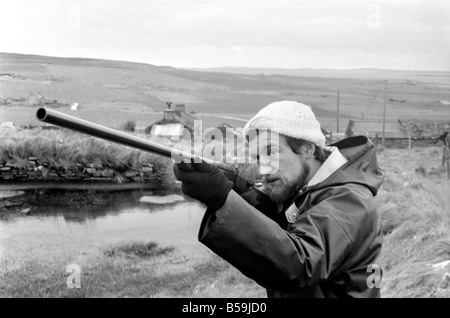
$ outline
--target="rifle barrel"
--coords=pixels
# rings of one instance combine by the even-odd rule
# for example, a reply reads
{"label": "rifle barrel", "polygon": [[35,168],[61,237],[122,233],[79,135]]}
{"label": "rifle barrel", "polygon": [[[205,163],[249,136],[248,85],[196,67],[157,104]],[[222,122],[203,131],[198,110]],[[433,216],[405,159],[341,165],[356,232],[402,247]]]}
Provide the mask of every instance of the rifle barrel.
{"label": "rifle barrel", "polygon": [[158,154],[166,157],[177,158],[177,156],[189,159],[199,158],[209,163],[217,166],[221,169],[230,172],[235,173],[236,171],[233,166],[198,156],[160,144],[107,127],[85,120],[72,116],[47,108],[39,108],[36,113],[37,120],[55,125],[103,139],[138,149]]}

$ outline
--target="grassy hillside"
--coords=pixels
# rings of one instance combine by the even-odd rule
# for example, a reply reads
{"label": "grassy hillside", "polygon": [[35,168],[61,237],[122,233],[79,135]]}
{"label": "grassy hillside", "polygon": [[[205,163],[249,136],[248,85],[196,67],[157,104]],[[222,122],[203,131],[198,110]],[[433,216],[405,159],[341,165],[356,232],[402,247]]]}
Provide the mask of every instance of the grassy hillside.
{"label": "grassy hillside", "polygon": [[381,288],[383,297],[450,297],[450,230],[450,182],[447,178],[445,171],[441,166],[442,148],[435,148],[404,150],[387,149],[379,155],[380,166],[385,170],[386,178],[377,198],[379,205],[379,210],[385,234],[382,252],[378,262],[384,272]]}
{"label": "grassy hillside", "polygon": [[[126,168],[137,169],[145,162],[154,164],[161,170],[172,164],[170,158],[166,158],[159,155],[124,146],[67,130],[55,130],[43,131],[36,129],[17,131],[13,133],[6,131],[0,131],[0,163],[8,162],[16,167],[26,168],[30,157],[36,157],[43,162],[47,162],[51,167],[63,169],[76,169],[78,163],[90,163],[95,165],[102,166],[121,171],[128,169]],[[150,141],[165,145],[169,145],[166,139],[154,138]],[[144,136],[128,132],[128,134],[144,138]]]}
{"label": "grassy hillside", "polygon": [[[248,118],[266,104],[279,100],[297,100],[313,106],[315,112],[326,128],[336,128],[336,92],[340,89],[341,130],[347,123],[346,118],[382,119],[384,78],[389,79],[387,90],[387,120],[396,120],[400,117],[407,118],[439,119],[450,118],[450,106],[442,104],[441,100],[450,101],[449,81],[450,75],[446,73],[430,73],[422,72],[415,74],[385,71],[359,70],[356,77],[354,72],[345,72],[332,75],[322,70],[259,73],[241,74],[216,71],[196,71],[154,66],[149,64],[74,58],[62,58],[0,53],[0,98],[27,98],[40,92],[47,98],[67,103],[78,102],[81,106],[77,113],[80,117],[93,119],[102,124],[116,125],[126,120],[136,120],[139,126],[145,126],[159,119],[167,101],[186,104],[188,112],[223,114],[233,117]],[[0,106],[0,120],[26,124],[37,123],[34,118],[35,108],[27,105],[17,106]]]}
{"label": "grassy hillside", "polygon": [[230,73],[253,75],[263,74],[266,75],[283,75],[303,77],[337,78],[340,79],[344,78],[353,79],[361,79],[365,80],[369,79],[394,81],[397,80],[404,80],[428,82],[440,85],[450,85],[450,73],[443,71],[424,71],[373,69],[368,68],[364,69],[294,69],[272,68],[260,68],[238,67],[220,67],[218,68],[202,68],[192,69],[192,70],[200,71]]}

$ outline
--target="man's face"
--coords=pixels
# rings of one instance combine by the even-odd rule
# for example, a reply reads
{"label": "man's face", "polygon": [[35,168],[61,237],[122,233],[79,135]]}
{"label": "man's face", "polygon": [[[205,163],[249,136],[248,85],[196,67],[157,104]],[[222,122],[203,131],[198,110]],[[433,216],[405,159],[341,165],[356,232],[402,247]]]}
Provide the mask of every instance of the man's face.
{"label": "man's face", "polygon": [[295,195],[305,184],[310,172],[310,168],[302,154],[298,154],[294,153],[288,144],[285,136],[273,133],[269,134],[265,133],[251,139],[249,145],[250,153],[250,157],[258,162],[259,170],[262,177],[263,184],[266,189],[269,196],[273,201],[282,203]]}

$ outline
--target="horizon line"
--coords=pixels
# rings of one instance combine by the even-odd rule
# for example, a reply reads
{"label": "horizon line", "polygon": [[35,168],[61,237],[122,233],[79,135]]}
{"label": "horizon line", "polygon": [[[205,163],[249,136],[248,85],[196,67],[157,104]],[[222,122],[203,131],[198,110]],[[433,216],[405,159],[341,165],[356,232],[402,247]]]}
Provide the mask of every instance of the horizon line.
{"label": "horizon line", "polygon": [[450,69],[446,70],[426,69],[427,70],[415,69],[400,69],[378,68],[369,67],[351,68],[325,68],[303,67],[294,67],[290,68],[271,66],[258,67],[256,66],[221,66],[199,67],[180,67],[168,65],[159,65],[141,61],[105,58],[93,57],[69,56],[63,56],[47,55],[31,53],[7,52],[2,51],[0,54],[20,55],[50,58],[71,59],[80,59],[104,61],[143,64],[156,67],[181,69],[182,70],[203,70],[238,69],[265,70],[272,70],[295,71],[303,70],[324,71],[379,71],[402,72],[429,72],[450,73]]}

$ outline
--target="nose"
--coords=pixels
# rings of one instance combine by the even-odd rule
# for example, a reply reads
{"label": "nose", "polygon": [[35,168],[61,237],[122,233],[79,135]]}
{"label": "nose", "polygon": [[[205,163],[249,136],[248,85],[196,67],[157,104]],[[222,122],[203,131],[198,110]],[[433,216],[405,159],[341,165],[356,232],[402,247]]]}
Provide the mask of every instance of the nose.
{"label": "nose", "polygon": [[259,161],[258,159],[259,174],[263,175],[274,174],[278,172],[280,164],[279,163],[278,157],[272,156],[261,156]]}
{"label": "nose", "polygon": [[260,175],[264,175],[271,174],[273,169],[272,168],[270,165],[259,165],[259,171]]}

